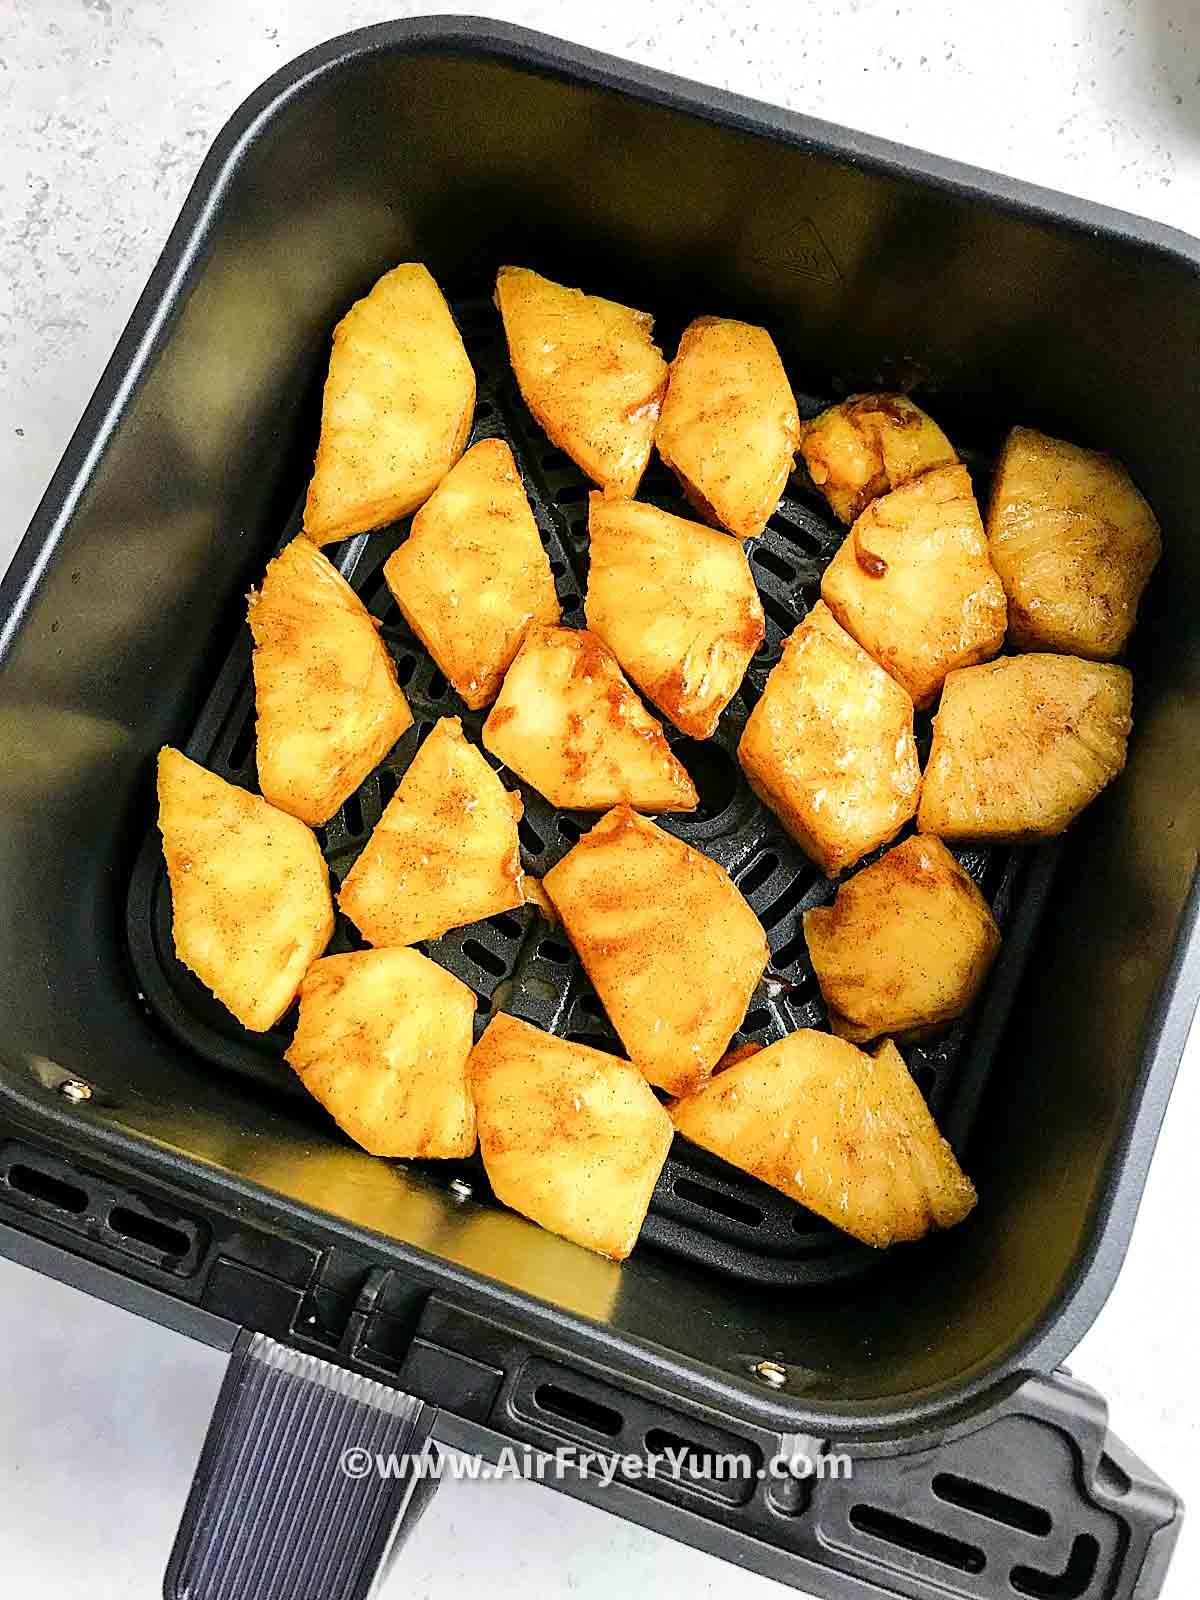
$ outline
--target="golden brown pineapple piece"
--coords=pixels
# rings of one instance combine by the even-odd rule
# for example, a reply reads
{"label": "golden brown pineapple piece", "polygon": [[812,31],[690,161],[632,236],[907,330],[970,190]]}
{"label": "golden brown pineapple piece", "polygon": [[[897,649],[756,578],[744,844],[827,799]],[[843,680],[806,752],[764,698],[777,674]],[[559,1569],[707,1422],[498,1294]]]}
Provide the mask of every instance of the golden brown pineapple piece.
{"label": "golden brown pineapple piece", "polygon": [[1062,652],[1100,660],[1112,659],[1122,651],[1135,623],[1139,599],[1161,554],[1161,535],[1153,512],[1119,461],[1018,426],[1009,436],[994,479],[987,523],[991,557],[1009,597],[1009,645],[1018,650]]}
{"label": "golden brown pineapple piece", "polygon": [[918,834],[904,841],[842,885],[833,904],[808,910],[802,918],[809,954],[836,1033],[860,1043],[888,1034],[898,1036],[927,1035],[959,1017],[979,992],[1000,946],[1000,935],[990,910],[971,877],[937,838]]}
{"label": "golden brown pineapple piece", "polygon": [[714,734],[720,715],[742,682],[749,660],[765,635],[762,606],[743,550],[724,534],[641,503],[592,495],[589,514],[590,562],[586,608],[588,627],[606,643],[635,684],[683,731],[697,740]]}
{"label": "golden brown pineapple piece", "polygon": [[478,1117],[481,1152],[489,1180],[500,1201],[553,1232],[604,1255],[623,1260],[634,1247],[673,1136],[670,1119],[637,1069],[615,1056],[552,1036],[504,1013],[493,1017],[470,1058],[469,1078]]}
{"label": "golden brown pineapple piece", "polygon": [[772,338],[765,329],[739,321],[708,316],[695,319],[684,332],[670,370],[670,379],[655,439],[658,451],[702,516],[741,538],[758,536],[777,507],[793,465],[800,425],[794,398]]}
{"label": "golden brown pineapple piece", "polygon": [[869,1245],[880,1247],[921,1237],[932,1227],[948,1228],[963,1220],[976,1203],[975,1191],[940,1133],[901,1056],[889,1039],[869,1056],[850,1043],[824,1032],[801,1030],[728,1068],[670,1109],[677,1132],[779,1190]]}
{"label": "golden brown pineapple piece", "polygon": [[524,267],[501,267],[494,295],[503,320],[512,367],[526,405],[552,442],[572,459],[605,493],[634,496],[647,462],[667,380],[667,365],[652,339],[653,317],[613,301],[562,286]]}
{"label": "golden brown pineapple piece", "polygon": [[819,602],[788,639],[743,732],[737,755],[752,787],[824,873],[832,877],[890,839],[915,812],[920,782],[911,697],[840,627],[823,601]]}
{"label": "golden brown pineapple piece", "polygon": [[594,634],[584,630],[531,626],[482,731],[483,745],[557,807],[599,810],[621,802],[649,812],[694,810],[699,797],[686,770],[671,753],[660,724],[650,715],[624,678],[614,656]]}
{"label": "golden brown pineapple piece", "polygon": [[1003,644],[1006,625],[1006,602],[1000,579],[992,566],[969,475],[962,466],[949,466],[928,472],[872,502],[854,524],[822,578],[822,597],[843,627],[909,692],[918,709],[932,704],[948,672],[993,657]]}
{"label": "golden brown pineapple piece", "polygon": [[464,983],[413,949],[379,949],[325,957],[310,968],[301,986],[299,1023],[286,1057],[306,1087],[351,1138],[373,1155],[397,1158],[466,1158],[476,1147],[475,1111],[467,1085],[467,1061],[471,1049],[476,996]]}
{"label": "golden brown pineapple piece", "polygon": [[420,506],[466,448],[476,399],[475,377],[453,317],[434,279],[423,265],[408,262],[387,273],[337,324],[324,392],[320,440],[304,513],[304,533],[319,545],[390,524]]}
{"label": "golden brown pineapple piece", "polygon": [[459,718],[440,718],[417,753],[342,886],[338,904],[371,945],[405,946],[523,904],[517,824],[523,812],[519,797],[508,792],[480,752],[464,738]]}
{"label": "golden brown pineapple piece", "polygon": [[936,718],[918,814],[919,830],[953,840],[1028,841],[1060,834],[1123,768],[1132,720],[1132,679],[1126,668],[1050,654],[1029,654],[950,674]]}
{"label": "golden brown pineapple piece", "polygon": [[844,523],[853,523],[871,501],[932,468],[955,464],[959,460],[947,437],[930,417],[903,394],[859,394],[831,408],[801,425],[799,447],[812,481],[823,493],[835,515]]}
{"label": "golden brown pineapple piece", "polygon": [[337,570],[303,534],[292,540],[268,566],[260,591],[249,594],[249,621],[254,640],[253,664],[257,715],[257,768],[261,793],[273,804],[315,827],[326,822],[384,757],[413,720],[374,620]]}
{"label": "golden brown pineapple piece", "polygon": [[385,580],[406,620],[460,697],[474,710],[489,704],[495,697],[530,622],[558,623],[560,612],[549,563],[510,447],[501,439],[488,439],[476,443],[452,469],[413,519],[410,535],[384,565]]}
{"label": "golden brown pineapple piece", "polygon": [[168,746],[158,756],[159,823],[171,889],[175,954],[247,1029],[262,1033],[274,1025],[292,1003],[306,970],[325,948],[333,932],[334,918],[327,868],[312,830],[258,796],[232,785]]}
{"label": "golden brown pineapple piece", "polygon": [[757,917],[721,866],[625,806],[616,806],[542,880],[568,935],[631,1058],[650,1082],[675,1094],[686,1093],[711,1072],[739,1025],[768,960],[767,942]]}

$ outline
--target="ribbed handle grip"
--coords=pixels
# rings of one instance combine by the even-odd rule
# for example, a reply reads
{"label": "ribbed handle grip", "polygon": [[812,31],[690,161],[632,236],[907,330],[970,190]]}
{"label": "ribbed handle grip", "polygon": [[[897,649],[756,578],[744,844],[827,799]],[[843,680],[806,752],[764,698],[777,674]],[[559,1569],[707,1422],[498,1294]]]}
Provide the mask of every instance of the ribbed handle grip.
{"label": "ribbed handle grip", "polygon": [[238,1340],[205,1443],[165,1581],[166,1600],[363,1600],[370,1595],[409,1514],[414,1520],[435,1487],[423,1460],[435,1411],[409,1395],[253,1333]]}

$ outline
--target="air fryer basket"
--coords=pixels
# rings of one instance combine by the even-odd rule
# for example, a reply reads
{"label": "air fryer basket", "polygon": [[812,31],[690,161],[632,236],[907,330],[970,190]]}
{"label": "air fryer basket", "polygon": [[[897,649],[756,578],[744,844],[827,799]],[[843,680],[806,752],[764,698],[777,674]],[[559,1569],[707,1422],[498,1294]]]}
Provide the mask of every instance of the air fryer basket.
{"label": "air fryer basket", "polygon": [[[239,111],[216,145],[0,593],[0,1135],[0,1250],[236,1352],[168,1578],[170,1594],[282,1594],[297,1560],[329,1595],[361,1595],[398,1528],[427,1497],[412,1479],[349,1490],[334,1469],[347,1439],[419,1455],[434,1440],[484,1452],[571,1444],[639,1458],[664,1438],[747,1459],[743,1476],[571,1477],[559,1487],[793,1584],[831,1597],[1050,1594],[1097,1600],[1157,1594],[1178,1524],[1178,1500],[1108,1433],[1103,1403],[1056,1370],[1100,1306],[1118,1267],[1198,991],[1195,796],[1200,790],[1200,620],[1190,474],[1200,343],[1200,250],[1168,231],[487,23],[447,19],[386,25],[335,41],[286,68]],[[1167,551],[1134,645],[1137,729],[1127,770],[1054,851],[964,855],[1005,925],[1004,961],[964,1027],[909,1062],[982,1195],[967,1224],[916,1248],[871,1255],[719,1162],[676,1148],[635,1256],[618,1268],[494,1206],[480,1171],[372,1161],[341,1138],[280,1063],[281,1034],[252,1041],[175,962],[153,812],[153,754],[171,740],[240,782],[254,781],[244,592],[291,530],[312,457],[329,330],[345,306],[399,259],[424,259],[453,297],[482,376],[477,432],[511,438],[573,622],[584,590],[584,484],[531,426],[515,392],[484,291],[497,264],[516,260],[653,310],[667,351],[690,316],[717,309],[771,326],[807,407],[859,387],[913,385],[984,477],[1002,428],[1016,419],[1121,455],[1161,516]],[[706,804],[666,824],[725,862],[769,927],[774,967],[747,1015],[747,1036],[766,1038],[822,1015],[798,933],[800,911],[832,891],[743,788],[731,750],[782,634],[810,603],[836,534],[818,501],[794,490],[751,557],[771,631],[711,750],[675,738]],[[561,940],[528,909],[439,940],[434,952],[479,994],[565,1033],[600,1036],[604,1017]],[[422,723],[459,708],[392,612],[378,570],[400,529],[348,543],[333,554],[381,621]],[[324,833],[327,855],[343,871],[416,745],[415,729]],[[527,789],[526,868],[539,875],[589,819],[551,811]],[[850,1454],[853,1480],[759,1478],[773,1457]],[[286,1563],[253,1545],[266,1525]],[[266,1417],[288,1418],[284,1456]],[[245,1587],[224,1558],[236,1536]]]}
{"label": "air fryer basket", "polygon": [[[738,882],[768,932],[772,963],[733,1042],[768,1043],[800,1027],[824,1026],[826,1017],[801,933],[803,911],[832,897],[835,889],[753,795],[736,761],[737,741],[786,636],[819,596],[821,572],[845,535],[818,497],[788,493],[749,555],[767,616],[767,636],[713,741],[691,741],[666,724],[675,753],[692,772],[703,802],[694,814],[661,817],[660,824],[719,861]],[[751,1281],[780,1285],[822,1283],[869,1269],[881,1259],[777,1191],[679,1139],[657,1188],[642,1240]],[[960,1147],[965,1143],[1059,852],[1053,843],[1034,851],[963,850],[958,853],[988,897],[1007,939],[987,994],[973,1015],[937,1041],[904,1052],[935,1114]],[[621,1054],[621,1046],[578,960],[557,929],[532,906],[455,930],[422,948],[477,992],[477,1035],[493,1010],[504,1010],[577,1041]],[[239,1072],[271,1093],[312,1103],[282,1057],[295,1025],[294,1009],[266,1036],[244,1031],[174,955],[169,890],[158,830],[152,825],[135,868],[128,903],[128,934],[138,985],[151,1010],[204,1060]],[[460,304],[457,314],[476,370],[478,401],[472,440],[503,436],[514,449],[546,545],[566,622],[581,625],[588,562],[586,479],[533,423],[511,375],[499,314],[483,297]],[[383,564],[408,530],[408,519],[394,529],[349,541],[340,566],[378,620],[416,718],[394,751],[318,834],[336,883],[345,877],[424,736],[439,716],[458,715],[477,743],[486,712],[468,711],[401,618],[382,576]],[[231,781],[255,786],[254,701],[248,629],[240,630],[186,751]],[[595,814],[560,811],[504,768],[503,778],[520,792],[524,807],[520,833],[524,869],[542,877],[596,819]],[[490,1194],[481,1161],[421,1163],[429,1181]],[[640,494],[681,515],[688,509],[668,471],[655,460]],[[331,951],[363,948],[354,926],[340,916]],[[927,754],[930,718],[924,714],[919,727],[921,755]],[[826,403],[801,396],[805,415]],[[285,538],[299,530],[298,511]]]}

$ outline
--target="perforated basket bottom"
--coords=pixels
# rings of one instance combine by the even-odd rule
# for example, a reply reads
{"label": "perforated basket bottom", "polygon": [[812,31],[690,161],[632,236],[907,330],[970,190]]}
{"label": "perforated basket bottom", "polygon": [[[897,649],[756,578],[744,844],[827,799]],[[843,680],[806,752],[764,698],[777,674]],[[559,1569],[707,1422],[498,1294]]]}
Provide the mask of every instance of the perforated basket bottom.
{"label": "perforated basket bottom", "polygon": [[[831,898],[835,890],[752,794],[735,759],[738,739],[785,637],[818,598],[821,574],[845,534],[822,505],[801,491],[789,492],[749,554],[766,616],[767,635],[712,741],[692,741],[664,722],[673,750],[692,774],[702,799],[696,813],[658,817],[661,826],[713,857],[732,875],[767,931],[772,963],[733,1042],[768,1043],[799,1027],[826,1026],[825,1012],[803,940],[801,913]],[[771,1188],[677,1139],[655,1192],[642,1241],[763,1285],[819,1284],[863,1272],[880,1258]],[[151,829],[138,859],[128,896],[128,938],[138,984],[153,1015],[203,1060],[302,1105],[341,1138],[282,1058],[295,1024],[294,1011],[263,1036],[245,1032],[174,955],[169,888],[157,830]],[[1006,938],[987,990],[967,1017],[935,1043],[904,1050],[910,1069],[949,1140],[961,1152],[1054,869],[1054,849],[1027,852],[966,850],[955,852],[986,894]],[[564,1037],[617,1053],[621,1047],[580,964],[557,929],[529,906],[452,932],[419,947],[469,985],[479,997],[478,1032],[492,1010],[506,1010]],[[516,455],[550,561],[567,625],[582,625],[587,572],[587,482],[532,422],[512,379],[498,316],[488,301],[459,304],[456,312],[478,376],[478,402],[472,440],[505,437]],[[442,715],[458,715],[476,744],[486,712],[468,711],[409,631],[383,582],[382,564],[407,535],[408,521],[333,549],[335,562],[377,619],[416,722],[318,836],[336,883],[344,878],[431,725]],[[185,748],[190,756],[236,784],[255,788],[254,711],[249,628],[242,629]],[[524,869],[540,878],[595,821],[595,814],[558,810],[504,767],[501,781],[520,792],[526,809],[519,829]],[[481,1162],[404,1163],[439,1187],[466,1176],[478,1197],[490,1197]],[[640,497],[688,516],[674,480],[655,458],[644,479]],[[330,952],[362,948],[356,930],[340,915]],[[800,395],[801,413],[812,415],[829,401]],[[300,529],[299,510],[280,539],[280,547]],[[917,721],[922,755],[928,742],[928,717]]]}

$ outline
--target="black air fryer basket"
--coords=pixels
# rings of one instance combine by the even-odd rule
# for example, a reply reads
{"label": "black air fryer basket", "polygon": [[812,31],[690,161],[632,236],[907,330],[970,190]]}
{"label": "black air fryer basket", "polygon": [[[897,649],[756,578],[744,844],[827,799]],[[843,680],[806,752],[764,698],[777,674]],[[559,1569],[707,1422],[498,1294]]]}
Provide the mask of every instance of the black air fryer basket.
{"label": "black air fryer basket", "polygon": [[[361,1596],[433,1490],[418,1474],[348,1479],[337,1463],[348,1446],[428,1461],[440,1441],[494,1458],[507,1447],[660,1459],[654,1474],[568,1472],[560,1488],[822,1596],[1148,1598],[1159,1592],[1181,1516],[1178,1498],[1108,1433],[1104,1403],[1060,1370],[1115,1279],[1200,985],[1195,951],[1200,733],[1200,625],[1188,474],[1200,373],[1200,245],[1167,229],[919,155],[489,22],[434,18],[351,33],[286,67],[243,106],[219,138],[0,592],[0,820],[0,1250],[234,1353],[166,1582],[170,1597]],[[1006,933],[1002,955],[982,1002],[947,1037],[907,1052],[910,1068],[981,1192],[974,1216],[950,1234],[883,1255],[858,1246],[779,1194],[677,1141],[634,1256],[618,1267],[543,1232],[495,1204],[478,1163],[375,1162],[344,1140],[281,1061],[293,1017],[262,1037],[246,1034],[174,957],[167,882],[154,823],[153,755],[168,740],[238,784],[254,785],[253,706],[243,594],[294,530],[314,448],[330,328],[345,307],[397,260],[424,260],[449,292],[480,382],[474,437],[506,437],[518,457],[569,622],[582,622],[587,485],[533,424],[515,389],[488,289],[497,265],[514,261],[654,311],[665,350],[692,315],[717,311],[770,326],[806,414],[855,389],[903,385],[928,403],[984,486],[1003,430],[1016,420],[1120,455],[1159,512],[1167,550],[1133,644],[1136,731],[1126,773],[1053,848],[961,852]],[[662,822],[727,867],[767,928],[773,958],[737,1040],[766,1041],[825,1018],[801,936],[801,913],[834,892],[744,784],[733,751],[782,639],[811,604],[841,534],[820,501],[791,490],[750,554],[769,632],[713,742],[668,734],[702,795],[699,811]],[[426,948],[479,995],[479,1027],[498,1008],[601,1048],[617,1048],[601,1006],[558,931],[528,907],[449,934]],[[380,622],[417,723],[319,836],[336,879],[345,873],[436,717],[479,728],[404,626],[381,578],[406,524],[330,552]],[[525,870],[541,877],[591,823],[522,787]],[[652,467],[643,496],[678,509],[672,481]],[[660,1465],[665,1446],[689,1451],[678,1471]],[[813,1470],[781,1475],[770,1464],[794,1456]],[[342,920],[333,949],[357,944]]]}

